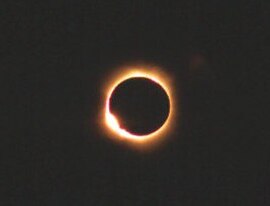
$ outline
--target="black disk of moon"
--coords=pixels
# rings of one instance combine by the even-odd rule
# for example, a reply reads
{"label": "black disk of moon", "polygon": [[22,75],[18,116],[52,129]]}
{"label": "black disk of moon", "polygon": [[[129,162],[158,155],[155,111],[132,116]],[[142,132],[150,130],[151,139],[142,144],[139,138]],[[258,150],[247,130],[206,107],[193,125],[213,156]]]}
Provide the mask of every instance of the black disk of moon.
{"label": "black disk of moon", "polygon": [[157,83],[149,79],[142,77],[135,77],[126,80],[120,83],[113,91],[111,96],[109,105],[111,113],[116,117],[121,128],[135,135],[146,135],[156,131],[163,125],[168,117],[170,110],[170,101],[168,96],[165,90]]}

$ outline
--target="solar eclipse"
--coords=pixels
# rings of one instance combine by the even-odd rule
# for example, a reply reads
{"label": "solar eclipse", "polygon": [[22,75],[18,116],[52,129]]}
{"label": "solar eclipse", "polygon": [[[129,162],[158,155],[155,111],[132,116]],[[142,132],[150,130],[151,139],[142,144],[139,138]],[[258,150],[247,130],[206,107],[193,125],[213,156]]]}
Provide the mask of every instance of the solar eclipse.
{"label": "solar eclipse", "polygon": [[103,126],[107,131],[109,135],[114,137],[119,140],[124,140],[136,143],[144,143],[153,140],[157,140],[169,133],[172,129],[173,124],[172,120],[175,115],[175,107],[171,84],[171,80],[167,74],[156,68],[143,68],[129,68],[122,70],[116,75],[112,75],[112,78],[107,83],[104,96],[104,106],[102,110]]}

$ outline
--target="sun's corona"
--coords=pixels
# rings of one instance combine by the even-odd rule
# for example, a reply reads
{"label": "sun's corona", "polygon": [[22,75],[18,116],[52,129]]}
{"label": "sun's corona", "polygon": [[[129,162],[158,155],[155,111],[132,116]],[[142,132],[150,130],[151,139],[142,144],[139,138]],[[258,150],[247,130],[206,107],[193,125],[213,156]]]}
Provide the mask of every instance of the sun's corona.
{"label": "sun's corona", "polygon": [[[144,142],[150,140],[156,139],[158,137],[162,136],[170,131],[172,126],[172,118],[174,115],[175,110],[174,99],[172,93],[171,80],[165,73],[157,69],[133,68],[122,71],[111,80],[107,86],[105,90],[105,103],[103,111],[103,120],[106,127],[110,134],[119,139],[125,140],[129,140],[133,142],[139,142],[137,143]],[[116,115],[111,112],[110,106],[110,102],[112,94],[118,85],[127,80],[133,78],[139,78],[137,77],[145,78],[153,81],[162,87],[165,91],[168,96],[169,100],[170,110],[167,118],[163,125],[155,131],[149,134],[143,135],[135,135],[128,131],[123,128],[121,128]]]}

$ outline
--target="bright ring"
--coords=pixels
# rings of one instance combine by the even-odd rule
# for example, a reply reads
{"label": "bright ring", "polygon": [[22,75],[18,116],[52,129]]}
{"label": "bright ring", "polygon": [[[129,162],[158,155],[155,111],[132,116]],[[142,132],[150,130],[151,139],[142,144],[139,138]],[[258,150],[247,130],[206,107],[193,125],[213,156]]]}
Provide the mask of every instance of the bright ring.
{"label": "bright ring", "polygon": [[[112,82],[109,86],[106,92],[105,108],[104,113],[104,120],[105,124],[110,131],[112,135],[121,139],[125,139],[134,141],[139,142],[143,142],[147,140],[153,139],[159,136],[163,136],[164,134],[168,133],[171,128],[173,123],[171,122],[174,115],[175,110],[174,99],[172,94],[172,90],[170,82],[170,78],[168,78],[166,74],[156,69],[147,70],[145,69],[131,69],[125,72],[121,72]],[[110,99],[113,92],[118,85],[124,81],[132,78],[136,78],[140,77],[149,79],[160,85],[164,89],[167,94],[169,98],[170,105],[170,109],[169,114],[164,124],[157,130],[149,134],[145,135],[136,135],[131,133],[120,127],[117,117],[112,114],[110,110]]]}

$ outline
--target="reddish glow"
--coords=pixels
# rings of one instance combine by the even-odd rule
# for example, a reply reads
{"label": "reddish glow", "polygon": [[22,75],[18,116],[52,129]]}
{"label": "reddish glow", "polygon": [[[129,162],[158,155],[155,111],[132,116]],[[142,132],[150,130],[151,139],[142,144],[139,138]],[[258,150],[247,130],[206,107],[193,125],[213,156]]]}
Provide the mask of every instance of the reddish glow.
{"label": "reddish glow", "polygon": [[[170,80],[166,74],[158,69],[154,68],[143,68],[128,68],[119,72],[119,74],[115,75],[109,83],[107,82],[107,86],[105,90],[105,104],[102,110],[102,116],[105,127],[110,135],[120,140],[128,140],[137,143],[145,143],[146,141],[159,139],[158,137],[164,136],[166,134],[172,129],[173,122],[172,121],[175,111],[175,107]],[[168,117],[163,125],[157,130],[152,133],[145,135],[137,135],[133,134],[126,130],[120,127],[117,118],[110,110],[110,99],[113,92],[116,87],[122,82],[131,78],[135,78],[137,77],[141,77],[150,79],[158,84],[163,87],[169,98],[170,104],[170,111]]]}

